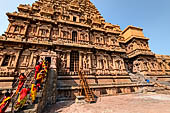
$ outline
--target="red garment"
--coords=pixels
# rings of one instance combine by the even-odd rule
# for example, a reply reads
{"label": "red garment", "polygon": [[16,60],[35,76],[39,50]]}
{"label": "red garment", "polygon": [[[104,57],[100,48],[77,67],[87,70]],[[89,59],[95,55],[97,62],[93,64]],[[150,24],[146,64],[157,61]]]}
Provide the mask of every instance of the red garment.
{"label": "red garment", "polygon": [[17,95],[18,93],[24,84],[26,79],[26,76],[24,75],[20,75],[19,80],[18,86],[16,92]]}
{"label": "red garment", "polygon": [[34,77],[36,80],[37,74],[38,74],[40,69],[40,65],[36,65],[35,68],[35,73]]}
{"label": "red garment", "polygon": [[39,65],[41,67],[42,67],[43,61],[41,61]]}
{"label": "red garment", "polygon": [[46,65],[45,67],[46,71],[48,68]]}
{"label": "red garment", "polygon": [[24,99],[27,95],[30,90],[29,88],[27,89],[28,88],[23,88],[20,93],[20,100]]}
{"label": "red garment", "polygon": [[35,68],[38,73],[40,69],[40,65],[36,65]]}
{"label": "red garment", "polygon": [[[6,101],[2,104],[1,103],[0,109],[0,113],[5,113],[6,110],[10,103],[11,99],[10,99]],[[7,97],[5,96],[3,100],[3,101],[9,97]]]}
{"label": "red garment", "polygon": [[40,87],[42,85],[39,83],[37,83],[36,87]]}
{"label": "red garment", "polygon": [[16,94],[18,94],[18,93],[24,84],[25,80],[23,83],[23,81],[19,81],[18,88],[17,86]]}
{"label": "red garment", "polygon": [[35,71],[34,79],[35,78],[36,80],[37,77],[37,73],[38,75],[39,71]]}
{"label": "red garment", "polygon": [[26,78],[26,76],[24,75],[20,75],[19,78],[20,82],[21,80],[25,80]]}

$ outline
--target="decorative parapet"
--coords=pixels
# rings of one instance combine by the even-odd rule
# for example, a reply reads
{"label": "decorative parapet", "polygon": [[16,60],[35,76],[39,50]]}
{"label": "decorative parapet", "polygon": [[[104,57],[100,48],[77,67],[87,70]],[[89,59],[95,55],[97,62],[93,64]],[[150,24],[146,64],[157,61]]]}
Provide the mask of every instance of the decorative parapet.
{"label": "decorative parapet", "polygon": [[106,30],[106,32],[112,33],[116,33],[120,34],[121,32],[120,26],[118,25],[114,25],[110,23],[106,23],[106,21],[104,27]]}
{"label": "decorative parapet", "polygon": [[150,55],[148,56],[153,55],[151,56],[156,55],[152,52],[150,51],[152,50],[147,50],[137,49],[127,54],[128,57],[130,58],[140,55]]}
{"label": "decorative parapet", "polygon": [[30,5],[26,5],[20,4],[18,7],[19,11],[21,8],[21,10],[26,11],[31,11],[31,6]]}
{"label": "decorative parapet", "polygon": [[157,59],[165,59],[170,60],[170,56],[168,55],[161,55],[157,54],[155,55]]}

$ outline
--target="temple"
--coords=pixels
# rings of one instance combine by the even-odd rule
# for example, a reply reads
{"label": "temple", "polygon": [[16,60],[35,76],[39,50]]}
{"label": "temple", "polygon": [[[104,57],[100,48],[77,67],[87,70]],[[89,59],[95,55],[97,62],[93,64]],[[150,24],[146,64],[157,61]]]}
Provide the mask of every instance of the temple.
{"label": "temple", "polygon": [[90,0],[39,0],[31,5],[18,5],[18,12],[7,13],[9,24],[5,33],[0,38],[0,90],[12,88],[13,81],[18,77],[17,73],[24,73],[25,71],[34,69],[37,61],[42,58],[51,59],[51,65],[50,69],[54,71],[50,76],[56,77],[58,81],[50,83],[55,89],[56,96],[55,99],[73,99],[78,95],[80,88],[80,82],[78,72],[81,71],[86,75],[89,86],[93,91],[96,96],[105,95],[113,95],[119,93],[128,93],[135,92],[140,88],[153,86],[153,84],[145,83],[139,84],[132,81],[131,74],[140,74],[146,77],[155,77],[161,81],[170,81],[170,56],[162,55],[157,55],[150,50],[148,42],[149,38],[145,37],[143,33],[143,29],[135,26],[129,26],[122,31],[119,25],[114,25],[105,21],[105,20],[97,9]]}

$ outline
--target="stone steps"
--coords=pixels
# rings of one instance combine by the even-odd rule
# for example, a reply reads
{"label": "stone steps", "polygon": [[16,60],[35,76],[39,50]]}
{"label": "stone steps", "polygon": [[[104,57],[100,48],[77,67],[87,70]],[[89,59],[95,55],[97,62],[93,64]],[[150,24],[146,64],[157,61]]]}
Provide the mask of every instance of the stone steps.
{"label": "stone steps", "polygon": [[37,108],[38,104],[28,105],[26,104],[22,109],[14,113],[36,113],[37,112]]}

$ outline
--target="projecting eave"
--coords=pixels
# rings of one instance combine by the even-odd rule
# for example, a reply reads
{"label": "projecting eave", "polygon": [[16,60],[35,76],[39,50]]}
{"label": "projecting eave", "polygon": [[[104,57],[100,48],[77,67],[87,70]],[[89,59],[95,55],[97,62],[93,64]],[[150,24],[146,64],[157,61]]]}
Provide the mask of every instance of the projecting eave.
{"label": "projecting eave", "polygon": [[126,43],[133,39],[138,39],[147,40],[148,42],[149,38],[145,37],[132,36],[130,36],[130,37],[123,41],[122,42],[122,43]]}
{"label": "projecting eave", "polygon": [[167,59],[165,60],[170,60],[170,56],[168,55],[163,55],[157,54],[155,55],[157,59],[165,59],[163,60]]}
{"label": "projecting eave", "polygon": [[128,30],[132,28],[133,29],[137,29],[143,31],[143,29],[139,27],[134,27],[136,26],[129,25],[129,26],[125,28],[122,32],[123,35],[127,30]]}

